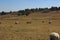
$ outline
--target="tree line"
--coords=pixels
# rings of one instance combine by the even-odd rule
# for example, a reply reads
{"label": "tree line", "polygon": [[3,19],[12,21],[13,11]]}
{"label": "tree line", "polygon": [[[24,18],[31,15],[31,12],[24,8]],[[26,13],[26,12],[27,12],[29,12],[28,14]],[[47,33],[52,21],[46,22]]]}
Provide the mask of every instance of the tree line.
{"label": "tree line", "polygon": [[13,11],[7,12],[3,12],[5,11],[0,12],[0,15],[12,14],[17,14],[18,16],[22,15],[26,15],[27,16],[31,13],[37,12],[41,12],[46,13],[50,11],[59,11],[60,9],[60,7],[53,7],[49,8],[34,8],[30,9],[20,10],[16,12],[11,12]]}

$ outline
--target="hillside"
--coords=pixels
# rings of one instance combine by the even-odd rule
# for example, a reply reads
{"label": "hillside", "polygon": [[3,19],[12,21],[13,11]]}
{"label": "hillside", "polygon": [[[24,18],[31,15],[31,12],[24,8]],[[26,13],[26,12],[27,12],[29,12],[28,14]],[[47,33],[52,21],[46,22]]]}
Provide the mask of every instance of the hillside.
{"label": "hillside", "polygon": [[30,13],[28,16],[24,15],[20,16],[16,15],[17,13],[16,14],[12,14],[0,15],[0,18],[10,18],[17,17],[21,17],[32,18],[39,18],[46,17],[44,18],[48,17],[49,19],[49,17],[54,18],[55,17],[56,18],[60,18],[60,11],[51,11],[46,13],[38,12]]}

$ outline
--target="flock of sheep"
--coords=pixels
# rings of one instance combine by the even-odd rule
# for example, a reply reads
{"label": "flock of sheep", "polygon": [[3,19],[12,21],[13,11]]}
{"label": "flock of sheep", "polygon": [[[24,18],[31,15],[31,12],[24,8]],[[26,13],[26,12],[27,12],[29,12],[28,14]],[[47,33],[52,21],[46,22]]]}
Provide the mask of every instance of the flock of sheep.
{"label": "flock of sheep", "polygon": [[[17,22],[16,20],[15,24],[19,24],[18,20]],[[26,22],[27,24],[31,24],[30,20],[29,22]],[[50,20],[48,23],[51,24]],[[41,22],[44,23],[44,21]]]}
{"label": "flock of sheep", "polygon": [[[51,32],[53,33],[50,33],[50,40],[59,40],[59,34],[55,32]],[[18,24],[20,22],[16,21],[15,24]],[[26,22],[27,24],[31,24],[31,22]],[[49,24],[51,24],[51,21],[49,21]],[[42,21],[43,23],[45,22],[43,21]]]}
{"label": "flock of sheep", "polygon": [[[51,32],[53,33],[50,33],[50,40],[59,40],[59,34],[55,32]],[[16,21],[15,24],[18,24],[20,22]],[[26,22],[27,24],[31,24],[31,22]],[[49,24],[51,24],[51,21],[49,21]],[[44,24],[44,21],[43,22]]]}
{"label": "flock of sheep", "polygon": [[[50,40],[59,40],[59,34],[55,32],[51,32],[53,33],[50,33]],[[18,24],[20,22],[16,21],[15,20],[15,24]],[[26,22],[27,24],[31,24],[31,22]],[[49,21],[49,24],[51,24],[51,21]],[[43,21],[42,21],[43,23],[45,22]],[[1,25],[1,21],[0,23]]]}
{"label": "flock of sheep", "polygon": [[[28,24],[29,24],[33,23],[30,21],[25,22]],[[19,21],[15,21],[15,24],[19,24]],[[51,24],[52,22],[53,21],[48,21],[48,24]],[[45,21],[42,21],[43,24]],[[0,22],[1,25],[3,23],[1,22]]]}

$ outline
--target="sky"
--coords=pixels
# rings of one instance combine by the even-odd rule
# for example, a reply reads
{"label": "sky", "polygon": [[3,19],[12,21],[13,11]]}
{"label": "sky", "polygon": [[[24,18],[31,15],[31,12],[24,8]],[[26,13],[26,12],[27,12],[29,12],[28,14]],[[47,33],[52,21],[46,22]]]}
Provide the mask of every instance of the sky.
{"label": "sky", "polygon": [[48,7],[48,8],[52,6],[54,6],[59,7],[60,5],[60,0],[0,0],[0,12],[3,11],[9,12],[10,11],[14,11],[23,10],[29,8],[29,9],[34,8],[43,8]]}

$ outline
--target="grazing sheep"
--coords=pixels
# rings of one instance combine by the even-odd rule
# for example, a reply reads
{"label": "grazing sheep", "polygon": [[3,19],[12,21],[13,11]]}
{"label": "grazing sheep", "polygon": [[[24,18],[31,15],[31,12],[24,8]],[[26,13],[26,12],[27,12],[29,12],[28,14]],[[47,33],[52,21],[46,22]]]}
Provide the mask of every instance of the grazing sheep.
{"label": "grazing sheep", "polygon": [[53,23],[51,22],[53,21],[49,21],[49,24]]}
{"label": "grazing sheep", "polygon": [[55,32],[52,32],[50,35],[50,40],[59,40],[59,34]]}
{"label": "grazing sheep", "polygon": [[18,24],[20,22],[16,21],[15,20],[15,24]]}
{"label": "grazing sheep", "polygon": [[27,24],[31,24],[31,22],[26,22]]}
{"label": "grazing sheep", "polygon": [[51,22],[48,23],[51,24]]}
{"label": "grazing sheep", "polygon": [[44,21],[41,22],[44,23]]}

